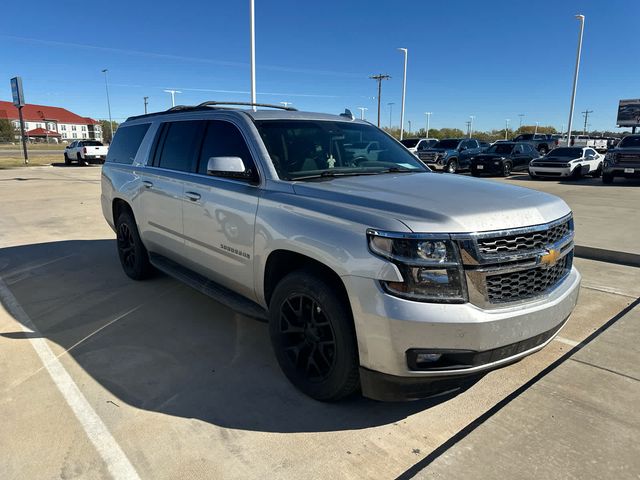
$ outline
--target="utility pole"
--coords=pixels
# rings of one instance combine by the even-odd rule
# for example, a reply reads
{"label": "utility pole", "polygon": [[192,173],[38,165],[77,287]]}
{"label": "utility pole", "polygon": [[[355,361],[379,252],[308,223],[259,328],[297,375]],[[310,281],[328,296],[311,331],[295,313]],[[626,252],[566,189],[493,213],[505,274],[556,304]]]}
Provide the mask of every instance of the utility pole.
{"label": "utility pole", "polygon": [[387,80],[391,78],[389,75],[385,74],[376,74],[378,75],[373,75],[368,78],[373,79],[378,82],[378,111],[377,126],[380,127],[380,117],[381,95],[381,88],[382,80]]}
{"label": "utility pole", "polygon": [[523,124],[523,119],[525,115],[525,114],[520,113],[522,114],[518,114],[519,120],[519,127],[521,130],[521,128]]}
{"label": "utility pole", "polygon": [[387,104],[389,107],[389,128],[393,127],[392,126],[392,108],[394,104],[394,102],[390,102]]}
{"label": "utility pole", "polygon": [[538,130],[539,122],[537,121],[536,120],[535,125],[534,135],[537,134]]}
{"label": "utility pole", "polygon": [[471,125],[471,121],[469,120],[470,121],[466,121],[465,124],[467,128],[467,132],[469,139],[471,136],[471,129],[470,131]]}
{"label": "utility pole", "polygon": [[108,69],[104,69],[103,68],[102,73],[104,73],[107,102],[108,108],[109,119],[110,139],[111,137],[110,144],[113,139],[113,126],[111,114],[110,103],[108,84],[108,79],[107,75]]}
{"label": "utility pole", "polygon": [[407,66],[408,52],[407,48],[397,48],[404,53],[404,65],[403,82],[402,95],[401,116],[400,123],[401,127],[400,132],[400,140],[404,139],[403,138],[403,132],[405,105],[406,83]]}
{"label": "utility pole", "polygon": [[584,30],[584,25],[585,15],[576,15],[575,18],[579,20],[580,26],[576,59],[572,92],[568,124],[567,146],[571,146],[571,138],[573,122],[573,116],[579,71],[580,62],[582,45],[583,34]]}
{"label": "utility pole", "polygon": [[[251,103],[254,104],[256,103],[256,88],[255,65],[255,9],[254,0],[250,0],[250,71]],[[256,106],[253,106],[253,111],[257,111]]]}
{"label": "utility pole", "polygon": [[147,105],[148,107],[148,96],[145,96],[143,97],[144,101],[144,113],[147,114],[148,112]]}
{"label": "utility pole", "polygon": [[366,107],[357,107],[357,109],[359,109],[361,114],[360,117],[361,120],[365,120],[365,111],[369,109]]}
{"label": "utility pole", "polygon": [[593,111],[588,109],[580,113],[582,113],[584,117],[584,124],[583,135],[586,135],[587,130],[587,126],[589,114],[593,113]]}
{"label": "utility pole", "polygon": [[172,107],[175,107],[175,94],[177,93],[179,94],[183,92],[176,90],[168,89],[163,91],[171,94]]}
{"label": "utility pole", "polygon": [[411,128],[411,122],[412,121],[408,120],[408,133],[411,133],[412,129]]}
{"label": "utility pole", "polygon": [[507,140],[508,139],[508,135],[509,125],[510,119],[505,119],[505,138],[503,139]]}
{"label": "utility pole", "polygon": [[469,134],[469,138],[471,138],[473,131],[473,121],[475,118],[475,116],[474,115],[470,115],[470,121]]}
{"label": "utility pole", "polygon": [[430,122],[430,117],[432,114],[432,112],[425,112],[426,120],[427,120],[426,125],[426,138],[429,138]]}

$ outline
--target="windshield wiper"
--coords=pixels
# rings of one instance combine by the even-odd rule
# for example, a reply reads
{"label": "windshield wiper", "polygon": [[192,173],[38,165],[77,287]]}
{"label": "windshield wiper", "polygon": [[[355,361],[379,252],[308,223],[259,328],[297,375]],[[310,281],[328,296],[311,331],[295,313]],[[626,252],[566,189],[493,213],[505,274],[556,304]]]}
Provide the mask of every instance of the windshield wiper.
{"label": "windshield wiper", "polygon": [[292,181],[313,179],[326,178],[331,178],[347,176],[374,175],[380,172],[356,171],[358,172],[344,172],[332,170],[325,170],[317,174],[288,178]]}
{"label": "windshield wiper", "polygon": [[419,172],[424,170],[416,169],[412,169],[404,167],[391,167],[386,169],[375,172],[377,173],[406,173]]}

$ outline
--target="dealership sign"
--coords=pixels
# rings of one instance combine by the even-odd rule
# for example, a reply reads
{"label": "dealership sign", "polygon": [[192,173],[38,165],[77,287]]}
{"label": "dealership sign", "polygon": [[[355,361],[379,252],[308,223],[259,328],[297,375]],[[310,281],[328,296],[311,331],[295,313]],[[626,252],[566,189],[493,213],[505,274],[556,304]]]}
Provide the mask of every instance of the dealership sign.
{"label": "dealership sign", "polygon": [[617,124],[619,127],[640,126],[640,99],[627,99],[625,100],[620,100],[617,118]]}

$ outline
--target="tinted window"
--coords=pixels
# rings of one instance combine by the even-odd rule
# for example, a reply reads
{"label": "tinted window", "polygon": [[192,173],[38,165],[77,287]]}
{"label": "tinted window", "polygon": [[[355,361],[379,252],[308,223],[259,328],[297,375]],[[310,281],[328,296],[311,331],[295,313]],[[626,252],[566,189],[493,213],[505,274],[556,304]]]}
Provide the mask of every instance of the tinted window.
{"label": "tinted window", "polygon": [[180,171],[192,171],[195,151],[199,147],[200,133],[203,121],[180,121],[170,123],[165,126],[164,133],[164,137],[161,141],[162,144],[158,159],[158,167]]}
{"label": "tinted window", "polygon": [[523,144],[524,152],[528,154],[535,153],[534,149],[531,145],[527,144]]}
{"label": "tinted window", "polygon": [[490,147],[487,151],[487,153],[506,154],[510,154],[514,146],[513,144],[507,143],[499,143]]}
{"label": "tinted window", "polygon": [[97,141],[85,141],[81,143],[84,145],[82,146],[103,146],[103,144],[101,142]]}
{"label": "tinted window", "polygon": [[418,144],[419,140],[420,139],[404,139],[400,141],[405,147],[410,148],[414,147]]}
{"label": "tinted window", "polygon": [[577,158],[582,158],[582,148],[572,148],[562,147],[551,150],[547,155],[551,157],[554,156],[558,157]]}
{"label": "tinted window", "polygon": [[460,141],[456,139],[445,139],[436,143],[433,147],[433,148],[440,149],[455,149],[457,148]]}
{"label": "tinted window", "polygon": [[132,164],[134,160],[143,138],[151,124],[141,124],[132,126],[122,126],[118,128],[108,152],[107,161],[111,162],[127,164]]}
{"label": "tinted window", "polygon": [[586,149],[586,155],[591,155],[595,156],[597,153],[592,149]]}
{"label": "tinted window", "polygon": [[209,158],[214,157],[239,157],[243,160],[246,170],[252,170],[254,179],[256,174],[255,166],[245,141],[240,131],[231,123],[224,121],[209,121],[207,124],[197,170],[201,174],[207,174],[207,166]]}
{"label": "tinted window", "polygon": [[639,148],[640,146],[640,136],[630,136],[626,137],[620,142],[618,146],[621,148]]}

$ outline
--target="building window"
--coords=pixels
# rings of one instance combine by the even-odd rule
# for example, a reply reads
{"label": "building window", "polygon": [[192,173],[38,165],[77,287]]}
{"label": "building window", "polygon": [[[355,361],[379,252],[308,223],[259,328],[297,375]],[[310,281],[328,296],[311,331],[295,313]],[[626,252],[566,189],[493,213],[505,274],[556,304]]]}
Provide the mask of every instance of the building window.
{"label": "building window", "polygon": [[83,125],[82,127],[82,131],[86,131],[87,129],[87,127]]}
{"label": "building window", "polygon": [[60,128],[61,131],[66,131],[66,125],[61,125]]}
{"label": "building window", "polygon": [[[76,131],[76,125],[72,125],[71,129],[73,130],[71,131]],[[75,136],[74,138],[76,138]]]}
{"label": "building window", "polygon": [[42,124],[38,123],[36,123],[36,128],[43,128]]}
{"label": "building window", "polygon": [[73,133],[72,136],[73,138],[77,138],[77,134],[75,133]]}

